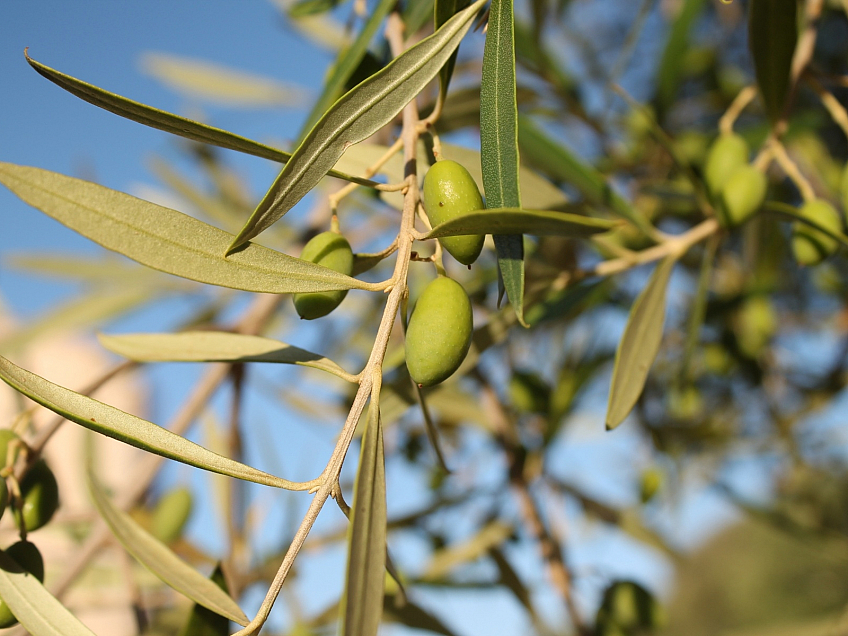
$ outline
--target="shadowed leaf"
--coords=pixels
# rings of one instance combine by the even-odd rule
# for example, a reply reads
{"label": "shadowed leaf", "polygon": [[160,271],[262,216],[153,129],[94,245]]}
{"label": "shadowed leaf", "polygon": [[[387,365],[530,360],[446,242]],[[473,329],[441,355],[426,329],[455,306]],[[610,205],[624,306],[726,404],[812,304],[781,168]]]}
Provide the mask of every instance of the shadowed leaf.
{"label": "shadowed leaf", "polygon": [[553,211],[529,210],[518,208],[490,208],[468,213],[445,222],[435,227],[424,236],[428,238],[474,234],[513,234],[549,235],[579,237],[585,237],[608,231],[618,223],[579,215]]}

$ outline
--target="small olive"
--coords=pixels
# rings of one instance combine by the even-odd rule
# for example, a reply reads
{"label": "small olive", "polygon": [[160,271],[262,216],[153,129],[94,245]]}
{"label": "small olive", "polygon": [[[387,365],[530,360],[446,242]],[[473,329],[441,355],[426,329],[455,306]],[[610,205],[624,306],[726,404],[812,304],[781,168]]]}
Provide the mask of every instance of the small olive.
{"label": "small olive", "polygon": [[596,617],[596,633],[600,636],[625,635],[634,635],[648,633],[664,624],[664,612],[651,593],[637,583],[630,581],[616,581],[605,590],[602,602]]}
{"label": "small olive", "polygon": [[[35,545],[27,541],[19,541],[6,549],[5,553],[14,560],[22,568],[37,578],[42,583],[44,579],[44,564],[43,559],[39,551]],[[6,603],[0,600],[0,628],[7,628],[17,624],[17,620]]]}
{"label": "small olive", "polygon": [[[835,252],[838,246],[837,240],[802,222],[796,221],[793,226],[792,248],[794,256],[799,264],[809,266],[816,265]],[[840,214],[831,204],[824,200],[818,199],[804,204],[799,211],[802,216],[835,233],[842,233],[842,220]]]}
{"label": "small olive", "polygon": [[409,321],[405,343],[406,362],[411,378],[420,386],[432,386],[445,380],[457,370],[465,358],[470,346],[473,326],[471,303],[462,285],[447,277],[441,276],[427,285],[418,300]]}
{"label": "small olive", "polygon": [[165,544],[171,543],[180,537],[189,518],[193,507],[193,497],[190,489],[185,487],[178,487],[165,494],[158,502],[153,512],[151,524],[152,534]]}
{"label": "small olive", "polygon": [[721,193],[721,208],[723,212],[719,219],[725,227],[732,227],[740,225],[749,219],[760,207],[765,199],[767,188],[767,177],[753,166],[745,164],[737,168],[733,175],[728,178]]}
{"label": "small olive", "polygon": [[59,493],[57,481],[52,471],[44,460],[39,460],[29,469],[20,483],[20,487],[23,504],[20,512],[26,532],[33,532],[48,523],[55,513],[59,506]]}
{"label": "small olive", "polygon": [[713,143],[708,151],[704,166],[704,179],[711,196],[715,198],[719,197],[725,185],[737,169],[748,163],[749,149],[747,142],[738,134],[733,133],[722,135]]}
{"label": "small olive", "polygon": [[[350,244],[344,237],[334,232],[328,231],[317,235],[307,242],[303,249],[300,259],[318,264],[348,276],[352,275],[354,258]],[[338,290],[334,291],[301,293],[294,294],[293,299],[296,310],[301,318],[310,320],[322,317],[330,313],[340,304],[347,294],[347,290]]]}
{"label": "small olive", "polygon": [[[425,177],[423,188],[423,203],[431,224],[435,226],[470,212],[484,208],[483,201],[474,179],[464,167],[455,161],[447,160],[440,160],[430,167]],[[480,234],[439,238],[441,244],[458,262],[469,266],[476,261],[482,250],[485,237]]]}

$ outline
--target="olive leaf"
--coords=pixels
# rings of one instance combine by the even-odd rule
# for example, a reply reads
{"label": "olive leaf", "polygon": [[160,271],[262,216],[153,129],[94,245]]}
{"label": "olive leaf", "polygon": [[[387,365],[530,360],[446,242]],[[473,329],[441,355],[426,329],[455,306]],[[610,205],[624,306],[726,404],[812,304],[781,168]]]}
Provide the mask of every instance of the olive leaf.
{"label": "olive leaf", "polygon": [[296,18],[313,15],[329,11],[337,6],[342,0],[299,0],[288,8],[287,12],[289,17]]}
{"label": "olive leaf", "polygon": [[504,207],[505,208],[492,208],[471,212],[455,218],[438,225],[424,235],[425,239],[459,235],[480,234],[528,234],[542,236],[546,235],[580,237],[585,237],[608,231],[616,226],[616,222],[563,212]]}
{"label": "olive leaf", "polygon": [[383,610],[386,558],[386,542],[387,522],[385,468],[382,427],[380,415],[379,387],[372,394],[367,425],[362,440],[361,455],[354,488],[354,496],[349,529],[349,549],[345,590],[341,605],[342,627],[341,632],[342,636],[376,636]]}
{"label": "olive leaf", "polygon": [[449,546],[435,553],[426,569],[422,575],[422,579],[426,581],[435,581],[441,579],[458,566],[475,560],[487,553],[490,548],[500,545],[513,534],[514,530],[512,526],[500,521],[493,521],[482,528],[472,537],[465,541],[456,545]]}
{"label": "olive leaf", "polygon": [[127,514],[113,504],[94,475],[92,466],[88,466],[87,477],[89,490],[96,507],[116,538],[127,551],[148,570],[170,587],[202,606],[241,625],[247,625],[249,620],[234,600],[211,580],[205,577],[183,561],[164,544],[143,528]]}
{"label": "olive leaf", "polygon": [[296,150],[239,234],[228,249],[228,254],[259,234],[283,216],[302,198],[306,195],[335,164],[348,146],[363,141],[393,119],[411,99],[415,97],[437,73],[469,29],[473,18],[486,0],[478,0],[474,5],[457,14],[435,33],[409,49],[384,68],[343,95],[320,119]]}
{"label": "olive leaf", "polygon": [[0,549],[0,596],[27,632],[33,636],[96,636],[64,607],[61,602],[48,592],[35,576],[23,570],[13,558]]}
{"label": "olive leaf", "polygon": [[[467,7],[471,0],[436,0],[434,3],[434,28],[438,29],[458,11]],[[446,98],[449,84],[455,65],[458,54],[458,49],[451,56],[439,72],[440,88],[440,98],[443,103]]]}
{"label": "olive leaf", "polygon": [[797,208],[788,204],[777,201],[766,201],[763,205],[763,210],[774,212],[809,226],[827,236],[835,240],[844,247],[848,247],[848,236],[839,232],[835,232],[812,219],[806,217],[801,214]]}
{"label": "olive leaf", "polygon": [[[483,57],[480,103],[481,156],[484,187],[487,207],[494,208],[508,207],[520,208],[518,130],[518,119],[515,72],[514,21],[512,0],[492,0]],[[520,234],[493,234],[498,259],[499,273],[508,297],[521,324],[527,326],[524,320],[524,254],[523,239]]]}
{"label": "olive leaf", "polygon": [[178,333],[146,333],[111,335],[98,334],[99,342],[108,350],[136,361],[147,362],[177,361],[184,362],[265,362],[301,365],[322,370],[351,381],[353,377],[334,362],[322,356],[276,340],[258,336],[226,332],[204,331],[187,331]]}
{"label": "olive leaf", "polygon": [[665,109],[672,104],[679,87],[680,77],[686,59],[686,53],[689,46],[689,35],[695,21],[706,5],[705,0],[685,0],[681,5],[676,17],[669,30],[668,37],[660,59],[657,75],[657,101],[660,108]]}
{"label": "olive leaf", "polygon": [[630,412],[641,394],[651,366],[659,350],[665,317],[666,297],[666,290],[671,273],[677,259],[669,255],[656,268],[646,286],[636,299],[632,307],[624,333],[617,349],[611,384],[606,420],[606,429],[611,430],[618,426]]}
{"label": "olive leaf", "polygon": [[279,293],[326,291],[357,288],[368,289],[369,285],[329,269],[253,244],[248,245],[226,259],[221,256],[232,239],[232,235],[184,214],[96,184],[41,169],[0,162],[0,181],[21,199],[81,234],[105,247],[155,269],[200,282],[256,292]]}
{"label": "olive leaf", "polygon": [[792,62],[798,36],[797,27],[797,17],[798,5],[797,0],[750,0],[748,21],[749,45],[753,59],[758,87],[768,116],[773,126],[781,118],[790,87]]}
{"label": "olive leaf", "polygon": [[369,44],[386,16],[396,3],[396,0],[380,0],[369,12],[369,18],[363,26],[354,42],[340,51],[324,85],[322,94],[314,105],[305,121],[297,139],[303,139],[315,124],[340,96],[346,83],[351,77],[367,52]]}
{"label": "olive leaf", "polygon": [[[229,621],[226,617],[212,611],[201,605],[195,603],[181,631],[178,636],[228,636],[230,632],[229,627]],[[219,562],[209,579],[226,594],[227,592],[226,581]]]}
{"label": "olive leaf", "polygon": [[[108,111],[141,124],[196,141],[283,163],[289,160],[291,153],[274,148],[221,129],[210,126],[131,100],[70,76],[34,60],[25,52],[27,61],[34,70],[47,79],[70,93],[83,100]],[[332,170],[327,173],[334,177],[372,187],[375,182]]]}
{"label": "olive leaf", "polygon": [[160,456],[216,473],[269,486],[294,490],[302,490],[303,486],[274,476],[215,453],[151,422],[142,419],[53,383],[14,364],[0,355],[0,379],[33,401],[90,430]]}

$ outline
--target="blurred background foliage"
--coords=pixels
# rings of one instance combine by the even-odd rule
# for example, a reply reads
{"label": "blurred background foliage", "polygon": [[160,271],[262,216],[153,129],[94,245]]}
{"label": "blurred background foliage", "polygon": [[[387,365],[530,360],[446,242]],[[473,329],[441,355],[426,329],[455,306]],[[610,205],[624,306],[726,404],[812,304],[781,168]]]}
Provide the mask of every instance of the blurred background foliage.
{"label": "blurred background foliage", "polygon": [[[815,267],[799,267],[790,254],[791,224],[767,210],[689,251],[673,272],[662,347],[634,412],[618,430],[603,432],[604,406],[616,349],[627,315],[649,272],[638,266],[611,277],[570,282],[572,273],[653,245],[631,224],[588,242],[552,237],[526,240],[528,331],[516,326],[510,307],[497,309],[497,263],[490,248],[470,271],[449,262],[449,273],[463,283],[476,308],[473,350],[456,377],[424,394],[451,474],[438,467],[403,359],[401,333],[395,333],[386,360],[382,407],[389,479],[389,546],[407,591],[387,583],[385,633],[409,633],[407,627],[445,634],[497,633],[499,620],[537,634],[648,634],[801,636],[845,634],[848,629],[848,439],[845,426],[848,349],[848,264],[843,250]],[[696,188],[720,119],[743,89],[754,82],[744,0],[528,0],[515,3],[521,160],[531,176],[554,184],[532,189],[553,208],[570,200],[615,211],[625,209],[674,235],[705,219]],[[262,490],[205,476],[190,495],[167,470],[135,516],[188,560],[209,569],[222,560],[231,592],[248,605],[268,586],[303,504],[296,494],[280,494],[272,516]],[[353,395],[345,385],[317,378],[310,370],[267,372],[249,366],[232,373],[225,398],[211,402],[195,434],[211,448],[314,475]],[[104,329],[176,295],[189,299],[191,310],[177,327],[200,329],[230,325],[245,295],[179,280],[106,254],[96,258],[16,253],[3,264],[34,273],[85,282],[77,298],[0,337],[3,354],[32,348],[55,331]],[[844,112],[848,96],[848,4],[843,0],[799,2],[800,30],[815,28],[806,75],[796,86],[783,142],[788,155],[817,194],[846,210],[846,130],[815,88],[822,85]],[[256,199],[224,151],[179,140],[175,157],[149,161],[159,197],[232,233],[240,229]],[[345,529],[340,515],[327,509],[266,632],[297,635],[334,633]],[[145,57],[144,71],[193,99],[235,107],[294,107],[302,118],[311,106],[302,89],[269,79],[159,53]],[[381,294],[351,293],[342,308],[316,326],[300,324],[286,298],[264,332],[324,354],[348,369],[358,369],[368,356],[382,306]],[[334,0],[279,2],[279,17],[314,45],[337,47],[353,38],[375,3]],[[435,127],[446,142],[477,149],[482,36],[463,43],[445,110]],[[339,213],[343,232],[360,255],[384,249],[397,229],[396,200],[362,189],[343,200]],[[329,178],[296,212],[261,237],[264,244],[291,254],[330,223],[327,195],[341,186]],[[174,634],[185,623],[188,607],[143,578],[131,598],[136,620],[127,633]],[[754,98],[734,127],[757,154],[770,131],[763,102]],[[353,86],[388,62],[388,47],[379,31],[344,86]],[[399,2],[410,38],[432,32],[432,0]],[[800,189],[777,165],[768,169],[768,199],[799,207]],[[350,148],[337,169],[360,174],[381,152],[364,145]],[[188,521],[193,497],[194,519],[223,528],[221,542],[205,543],[173,519]],[[298,434],[280,455],[264,441],[287,444],[287,433],[268,430],[289,420],[318,431]],[[413,299],[432,273],[414,262],[409,275]],[[363,279],[381,281],[390,269],[361,257]],[[59,516],[64,531],[84,532],[86,517]],[[239,415],[243,399],[262,405],[260,418]],[[476,156],[447,147],[444,155],[472,166]],[[418,99],[424,115],[438,92],[433,85]],[[373,141],[389,145],[395,132],[388,128]],[[301,438],[321,437],[316,450]]]}

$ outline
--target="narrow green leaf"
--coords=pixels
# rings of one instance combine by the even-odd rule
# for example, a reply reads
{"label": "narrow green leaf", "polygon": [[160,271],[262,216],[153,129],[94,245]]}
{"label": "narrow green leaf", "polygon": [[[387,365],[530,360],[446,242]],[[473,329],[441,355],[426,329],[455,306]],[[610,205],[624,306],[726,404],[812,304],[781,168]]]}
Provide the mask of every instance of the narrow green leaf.
{"label": "narrow green leaf", "polygon": [[23,200],[77,232],[105,247],[155,269],[200,282],[256,292],[287,293],[369,288],[367,284],[334,271],[251,243],[228,258],[221,257],[232,239],[232,235],[179,212],[88,182],[40,169],[0,162],[0,181]]}
{"label": "narrow green leaf", "polygon": [[116,282],[136,285],[166,279],[148,269],[115,257],[110,254],[94,257],[73,254],[61,255],[54,252],[36,253],[31,251],[10,254],[5,260],[11,268],[24,270],[30,273],[59,278],[101,283]]}
{"label": "narrow green leaf", "polygon": [[[229,627],[229,621],[226,617],[214,612],[199,604],[195,603],[183,628],[178,636],[228,636],[230,632]],[[226,594],[228,592],[224,575],[219,563],[210,577],[211,581]]]}
{"label": "narrow green leaf", "polygon": [[[480,114],[482,171],[487,207],[495,208],[508,207],[520,209],[519,176],[518,123],[515,71],[514,23],[512,0],[492,0],[490,11],[483,59]],[[495,234],[493,237],[498,257],[500,275],[508,297],[521,324],[527,326],[524,320],[524,251],[522,235]]]}
{"label": "narrow green leaf", "polygon": [[573,237],[585,237],[608,231],[616,226],[615,222],[575,214],[553,211],[531,210],[508,207],[502,208],[489,208],[465,214],[438,225],[426,234],[423,238],[436,238],[472,234],[519,234],[568,236]]}
{"label": "narrow green leaf", "polygon": [[299,0],[289,7],[288,12],[289,17],[296,18],[323,13],[333,9],[340,4],[341,0]]}
{"label": "narrow green leaf", "polygon": [[181,93],[206,99],[229,106],[244,107],[260,107],[299,106],[304,103],[306,96],[305,89],[286,84],[273,79],[224,67],[205,61],[190,59],[165,53],[145,53],[142,58],[142,67],[146,72],[171,88]]}
{"label": "narrow green leaf", "polygon": [[88,429],[149,452],[193,466],[232,477],[274,487],[299,490],[301,486],[214,453],[162,427],[55,384],[20,367],[0,355],[0,378],[14,389],[39,404]]}
{"label": "narrow green leaf", "polygon": [[[289,160],[292,154],[214,127],[210,126],[131,100],[70,76],[38,62],[26,55],[27,61],[39,74],[70,93],[83,100],[108,111],[141,124],[196,141],[283,163]],[[329,171],[331,176],[368,186],[374,186],[373,181],[334,171]]]}
{"label": "narrow green leaf", "polygon": [[[459,11],[469,6],[470,0],[436,0],[434,4],[434,28],[438,29]],[[455,65],[458,54],[458,49],[451,56],[439,72],[440,88],[440,98],[443,102],[446,98],[449,84]]]}
{"label": "narrow green leaf", "polygon": [[369,11],[369,18],[363,26],[354,42],[340,51],[327,79],[324,84],[323,91],[307,117],[297,138],[303,140],[315,124],[342,94],[345,85],[367,52],[369,44],[385,18],[396,3],[396,0],[378,0],[377,5]]}
{"label": "narrow green leaf", "polygon": [[610,430],[615,428],[626,418],[641,394],[651,366],[659,350],[665,317],[667,283],[677,260],[669,255],[658,265],[646,286],[636,299],[632,307],[624,333],[618,347],[613,372],[605,427]]}
{"label": "narrow green leaf", "polygon": [[839,232],[835,232],[811,219],[807,218],[800,214],[798,208],[782,202],[776,201],[766,201],[763,205],[763,209],[774,212],[807,225],[835,240],[844,247],[848,249],[848,236]]}
{"label": "narrow green leaf", "polygon": [[367,426],[362,442],[361,455],[354,488],[354,496],[349,529],[349,551],[345,591],[342,603],[342,624],[341,635],[346,636],[376,636],[383,610],[386,557],[386,538],[387,518],[384,452],[378,390],[372,393]]}
{"label": "narrow green leaf", "polygon": [[348,380],[352,377],[333,361],[319,355],[279,341],[263,337],[236,333],[205,331],[189,331],[172,334],[164,333],[143,333],[114,335],[98,334],[100,343],[109,350],[136,361],[147,362],[179,361],[184,362],[263,362],[301,365],[323,370]]}
{"label": "narrow green leaf", "polygon": [[661,111],[666,110],[672,103],[678,91],[681,73],[688,48],[689,34],[694,23],[706,4],[705,0],[685,0],[681,6],[679,12],[669,30],[668,38],[661,57],[657,74],[657,103]]}
{"label": "narrow green leaf", "polygon": [[398,607],[394,597],[387,596],[384,605],[384,614],[386,622],[395,622],[418,630],[422,630],[446,636],[457,636],[454,632],[441,621],[437,616],[408,600]]}
{"label": "narrow green leaf", "polygon": [[96,636],[67,610],[62,603],[48,592],[36,577],[23,570],[12,558],[0,549],[0,596],[30,635],[35,636]]}
{"label": "narrow green leaf", "polygon": [[513,529],[511,525],[498,521],[493,521],[482,528],[472,537],[462,543],[445,548],[435,553],[422,576],[424,581],[435,581],[441,579],[458,566],[471,562],[486,554],[490,548],[500,545],[513,534]]}
{"label": "narrow green leaf", "polygon": [[121,510],[112,503],[89,466],[87,474],[89,490],[96,507],[116,538],[131,555],[153,574],[169,586],[204,607],[241,625],[246,625],[249,621],[244,613],[233,599],[212,581],[201,574],[183,561],[164,544],[144,529],[126,513]]}
{"label": "narrow green leaf", "polygon": [[348,146],[363,141],[393,119],[411,99],[415,97],[437,73],[469,29],[473,18],[486,0],[478,0],[473,5],[450,20],[438,31],[393,60],[389,65],[342,96],[317,123],[297,149],[230,247],[231,252],[263,231],[279,219],[313,188],[342,155]]}
{"label": "narrow green leaf", "polygon": [[797,18],[798,4],[797,0],[751,0],[749,7],[749,45],[753,58],[757,82],[767,115],[774,126],[782,116],[791,81],[791,67],[797,40]]}

